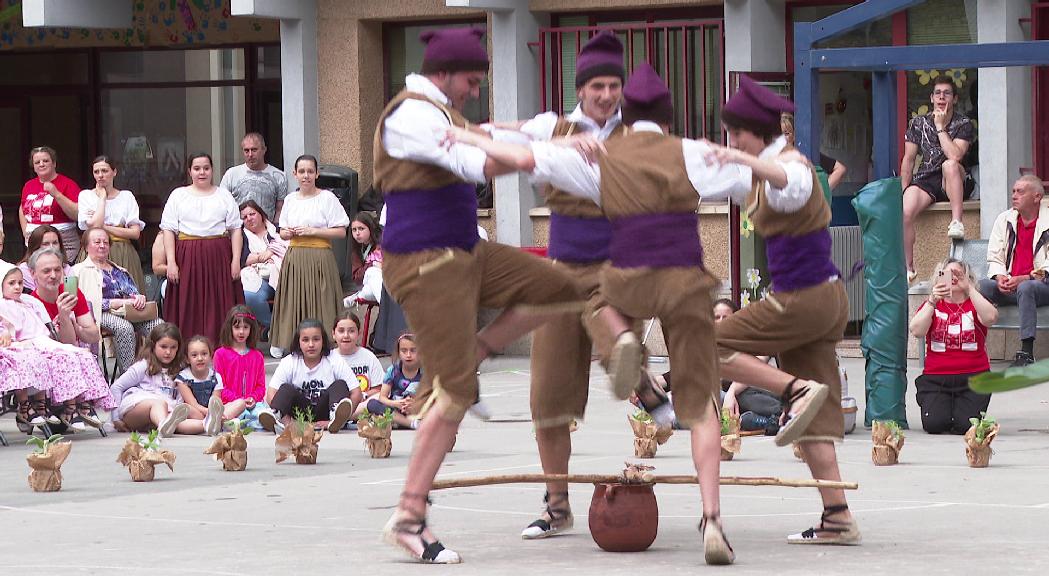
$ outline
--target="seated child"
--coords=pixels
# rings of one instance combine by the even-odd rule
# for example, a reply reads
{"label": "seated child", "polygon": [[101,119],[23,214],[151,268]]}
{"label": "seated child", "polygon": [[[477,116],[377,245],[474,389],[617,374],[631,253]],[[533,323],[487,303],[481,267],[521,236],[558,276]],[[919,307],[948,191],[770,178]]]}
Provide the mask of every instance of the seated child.
{"label": "seated child", "polygon": [[[186,355],[187,365],[175,378],[176,387],[181,401],[189,406],[190,413],[189,418],[206,421],[205,432],[208,436],[215,436],[222,432],[223,405],[219,395],[223,389],[223,379],[211,366],[212,345],[206,337],[198,335],[188,339],[186,346]],[[219,415],[212,419],[211,414]]]}
{"label": "seated child", "polygon": [[179,399],[174,379],[179,373],[184,352],[181,333],[176,325],[165,322],[154,328],[150,333],[137,361],[115,381],[111,388],[112,397],[118,404],[112,415],[117,430],[147,432],[156,427],[162,437],[170,437],[176,432],[183,434],[202,434],[211,420],[221,415],[209,413],[204,419],[190,419],[190,407]]}
{"label": "seated child", "polygon": [[391,409],[394,423],[398,427],[416,429],[420,420],[409,417],[409,415],[416,392],[422,377],[415,339],[412,334],[402,334],[396,341],[398,352],[398,361],[394,362],[387,371],[380,392],[364,404],[359,412],[367,411],[376,415],[383,415],[387,409]]}
{"label": "seated child", "polygon": [[338,349],[332,353],[334,358],[340,358],[351,370],[356,377],[357,386],[351,390],[351,398],[358,407],[362,405],[362,400],[378,394],[383,382],[384,374],[382,366],[375,354],[369,350],[358,345],[360,326],[360,320],[350,309],[343,309],[338,313],[332,332],[332,337]]}
{"label": "seated child", "polygon": [[344,362],[329,359],[331,346],[327,332],[319,320],[307,319],[298,325],[292,341],[290,353],[282,359],[270,381],[266,394],[266,400],[270,409],[259,414],[259,421],[264,429],[278,434],[295,420],[296,410],[306,413],[314,422],[316,429],[327,428],[331,433],[340,430],[352,416],[354,407],[347,382],[356,380],[349,368]]}
{"label": "seated child", "polygon": [[258,430],[263,429],[258,420],[259,415],[269,407],[265,404],[266,386],[265,360],[261,352],[256,349],[261,333],[261,327],[250,309],[244,305],[237,305],[230,310],[220,332],[220,348],[215,351],[214,366],[225,384],[221,392],[221,399],[225,406],[224,415],[225,419],[240,419],[243,424]]}

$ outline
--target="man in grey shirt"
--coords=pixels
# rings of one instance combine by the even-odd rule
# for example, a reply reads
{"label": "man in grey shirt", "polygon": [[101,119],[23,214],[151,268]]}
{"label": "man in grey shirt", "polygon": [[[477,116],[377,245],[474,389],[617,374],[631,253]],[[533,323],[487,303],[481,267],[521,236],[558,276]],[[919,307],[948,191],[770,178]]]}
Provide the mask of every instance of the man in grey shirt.
{"label": "man in grey shirt", "polygon": [[284,200],[289,193],[287,179],[284,172],[266,163],[265,156],[267,150],[263,136],[255,131],[245,135],[240,144],[246,163],[232,167],[226,171],[221,180],[220,186],[230,191],[239,206],[247,200],[254,200],[265,213],[266,218],[276,225]]}

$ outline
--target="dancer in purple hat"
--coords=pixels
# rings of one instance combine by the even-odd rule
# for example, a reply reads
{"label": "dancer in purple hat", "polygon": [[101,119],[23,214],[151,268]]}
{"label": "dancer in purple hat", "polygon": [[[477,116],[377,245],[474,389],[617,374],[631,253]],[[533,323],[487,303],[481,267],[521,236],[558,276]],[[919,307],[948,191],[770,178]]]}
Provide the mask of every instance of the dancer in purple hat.
{"label": "dancer in purple hat", "polygon": [[[475,184],[512,169],[498,164],[476,148],[459,145],[441,146],[447,130],[452,127],[474,130],[460,112],[468,98],[476,98],[490,63],[481,41],[484,31],[468,27],[427,32],[420,37],[426,43],[422,73],[408,75],[404,90],[394,98],[381,114],[374,141],[374,183],[384,192],[388,214],[384,237],[384,280],[391,295],[401,306],[418,342],[424,380],[415,400],[425,417],[417,432],[399,505],[384,529],[384,541],[401,547],[417,560],[434,563],[459,563],[462,557],[436,540],[426,524],[428,495],[434,478],[453,442],[463,415],[478,397],[477,364],[486,357],[558,313],[582,310],[582,302],[572,280],[541,259],[512,248],[480,240],[477,233]],[[495,321],[475,336],[477,312],[480,306],[505,309]]]}
{"label": "dancer in purple hat", "polygon": [[[753,303],[716,325],[722,377],[748,382],[782,396],[787,414],[796,401],[820,402],[817,392],[826,397],[819,408],[789,420],[775,440],[780,446],[796,441],[815,479],[840,480],[834,442],[842,440],[845,427],[840,409],[841,389],[835,347],[842,338],[847,319],[848,301],[840,275],[831,259],[830,211],[817,176],[808,160],[796,150],[789,150],[781,133],[780,113],[794,111],[794,104],[742,75],[739,90],[722,109],[722,120],[730,135],[731,148],[712,145],[713,156],[723,167],[738,166],[743,169],[732,199],[744,207],[757,232],[765,237],[772,292],[767,298]],[[849,510],[843,489],[820,489],[824,507],[820,525],[787,537],[788,543],[853,545],[861,543],[859,529]],[[794,374],[777,373],[752,355],[757,354],[778,356],[782,370]],[[797,378],[807,378],[827,384],[822,391]]]}

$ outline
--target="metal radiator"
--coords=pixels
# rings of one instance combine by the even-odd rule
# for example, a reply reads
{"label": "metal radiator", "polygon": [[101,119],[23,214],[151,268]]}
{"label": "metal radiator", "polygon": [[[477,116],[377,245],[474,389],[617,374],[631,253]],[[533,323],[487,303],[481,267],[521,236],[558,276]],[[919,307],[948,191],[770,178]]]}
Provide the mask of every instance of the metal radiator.
{"label": "metal radiator", "polygon": [[[860,226],[838,226],[830,228],[832,239],[832,257],[835,264],[841,272],[844,280],[848,277],[855,263],[863,259],[863,250]],[[853,280],[845,283],[849,304],[849,321],[863,320],[865,315],[865,284],[862,274],[857,274]]]}

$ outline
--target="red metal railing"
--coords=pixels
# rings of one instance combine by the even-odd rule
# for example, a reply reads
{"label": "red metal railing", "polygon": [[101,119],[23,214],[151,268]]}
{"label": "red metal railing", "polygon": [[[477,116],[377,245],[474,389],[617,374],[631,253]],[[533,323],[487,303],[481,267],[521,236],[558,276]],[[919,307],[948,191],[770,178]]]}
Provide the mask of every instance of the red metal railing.
{"label": "red metal railing", "polygon": [[626,66],[628,75],[637,63],[647,61],[658,71],[671,89],[676,113],[674,133],[693,138],[704,137],[717,142],[724,141],[719,119],[725,93],[723,20],[690,20],[632,24],[621,24],[541,28],[538,44],[539,54],[541,109],[566,113],[575,99],[574,82],[574,66],[565,66],[566,55],[573,58],[589,38],[600,31],[609,30],[617,34],[623,42],[626,54]]}

